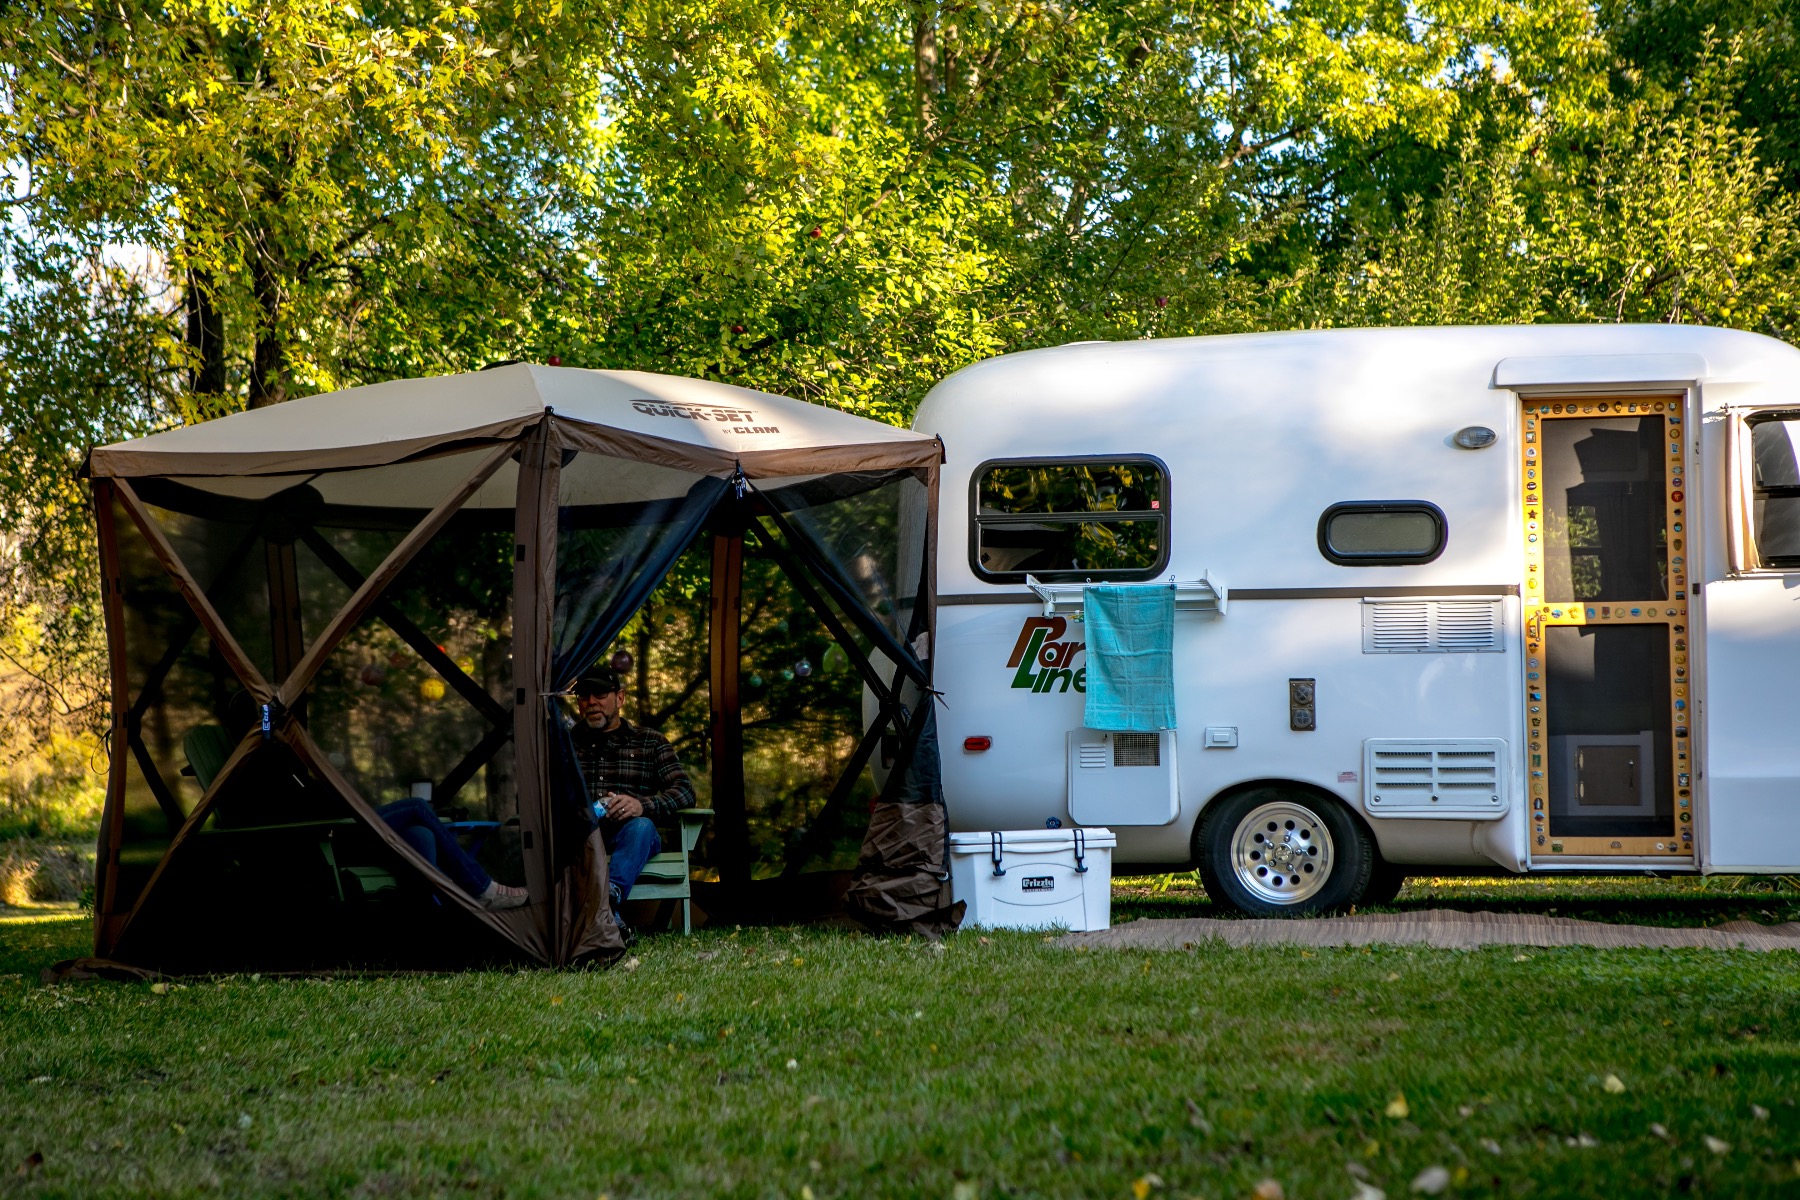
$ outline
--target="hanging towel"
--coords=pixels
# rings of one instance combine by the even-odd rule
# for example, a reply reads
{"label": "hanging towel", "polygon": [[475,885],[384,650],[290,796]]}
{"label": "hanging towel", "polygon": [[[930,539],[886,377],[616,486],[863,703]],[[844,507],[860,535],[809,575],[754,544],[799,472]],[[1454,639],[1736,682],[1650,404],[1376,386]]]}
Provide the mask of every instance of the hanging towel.
{"label": "hanging towel", "polygon": [[1085,588],[1084,597],[1087,660],[1085,723],[1090,729],[1148,733],[1176,727],[1173,674],[1174,589],[1166,585],[1102,585]]}

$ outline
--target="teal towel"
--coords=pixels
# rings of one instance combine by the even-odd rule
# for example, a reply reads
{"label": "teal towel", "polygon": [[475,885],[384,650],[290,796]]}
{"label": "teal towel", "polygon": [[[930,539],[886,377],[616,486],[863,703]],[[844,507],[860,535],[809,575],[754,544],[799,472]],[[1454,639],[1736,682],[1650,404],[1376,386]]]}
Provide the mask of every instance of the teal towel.
{"label": "teal towel", "polygon": [[1166,585],[1102,585],[1085,588],[1084,601],[1087,649],[1085,725],[1098,731],[1151,732],[1176,728],[1173,670],[1174,589]]}

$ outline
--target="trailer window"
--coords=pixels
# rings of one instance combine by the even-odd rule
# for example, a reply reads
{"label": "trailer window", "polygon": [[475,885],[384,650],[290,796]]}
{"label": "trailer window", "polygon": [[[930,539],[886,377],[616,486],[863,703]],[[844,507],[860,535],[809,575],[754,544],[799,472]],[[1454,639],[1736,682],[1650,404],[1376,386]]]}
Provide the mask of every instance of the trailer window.
{"label": "trailer window", "polygon": [[971,564],[979,577],[995,581],[1020,581],[1029,573],[1040,578],[1151,579],[1167,562],[1168,478],[1165,466],[1152,458],[1108,458],[988,462],[975,472],[972,501]]}
{"label": "trailer window", "polygon": [[1785,568],[1800,566],[1800,413],[1782,413],[1750,418],[1754,467],[1753,524],[1759,566]]}
{"label": "trailer window", "polygon": [[1401,565],[1428,562],[1440,555],[1446,543],[1447,532],[1444,514],[1436,506],[1424,501],[1359,501],[1334,504],[1321,515],[1318,528],[1318,545],[1325,558],[1340,565]]}

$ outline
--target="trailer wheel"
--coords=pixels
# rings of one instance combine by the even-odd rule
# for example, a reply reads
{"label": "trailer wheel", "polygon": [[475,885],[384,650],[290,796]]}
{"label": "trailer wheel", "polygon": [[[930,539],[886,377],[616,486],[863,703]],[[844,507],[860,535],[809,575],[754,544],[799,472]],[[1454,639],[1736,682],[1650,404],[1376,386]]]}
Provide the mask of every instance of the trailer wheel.
{"label": "trailer wheel", "polygon": [[1258,788],[1221,798],[1206,808],[1195,833],[1202,883],[1211,899],[1251,916],[1301,916],[1345,908],[1366,891],[1376,856],[1368,834],[1340,804],[1299,788]]}

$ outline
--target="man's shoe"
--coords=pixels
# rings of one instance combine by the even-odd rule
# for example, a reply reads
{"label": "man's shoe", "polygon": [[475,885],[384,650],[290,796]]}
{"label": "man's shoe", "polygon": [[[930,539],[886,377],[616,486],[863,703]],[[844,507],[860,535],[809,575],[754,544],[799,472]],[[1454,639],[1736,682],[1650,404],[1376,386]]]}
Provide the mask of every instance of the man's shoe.
{"label": "man's shoe", "polygon": [[477,897],[477,901],[488,911],[503,911],[522,907],[530,901],[527,890],[501,884],[496,881],[491,881],[487,889]]}
{"label": "man's shoe", "polygon": [[628,949],[635,944],[639,935],[633,926],[624,919],[618,910],[614,908],[613,913],[615,925],[619,932],[622,941],[623,947]]}

